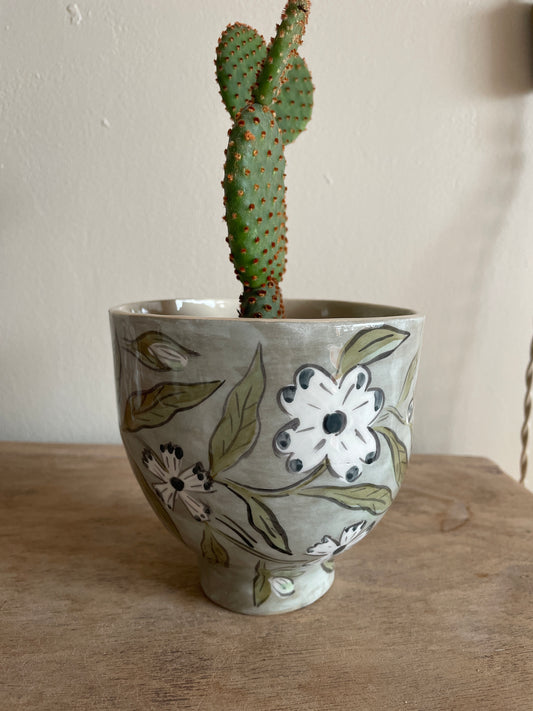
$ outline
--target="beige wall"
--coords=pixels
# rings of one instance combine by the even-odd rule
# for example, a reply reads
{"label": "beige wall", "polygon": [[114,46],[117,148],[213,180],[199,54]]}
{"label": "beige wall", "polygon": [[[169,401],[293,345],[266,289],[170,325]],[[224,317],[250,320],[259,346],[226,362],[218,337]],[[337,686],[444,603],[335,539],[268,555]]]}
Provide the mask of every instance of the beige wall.
{"label": "beige wall", "polygon": [[[533,115],[528,4],[490,0],[315,0],[304,48],[317,87],[314,117],[307,132],[287,150],[290,252],[285,296],[341,298],[413,306],[428,316],[418,396],[416,450],[487,455],[517,477],[525,370],[533,322]],[[2,0],[0,23],[2,47],[0,192],[2,333],[0,439],[118,442],[106,308],[113,304],[146,298],[185,296],[232,296],[239,293],[225,252],[220,179],[228,122],[215,85],[213,59],[218,34],[228,22],[242,20],[270,36],[282,2],[250,0],[84,0]]]}

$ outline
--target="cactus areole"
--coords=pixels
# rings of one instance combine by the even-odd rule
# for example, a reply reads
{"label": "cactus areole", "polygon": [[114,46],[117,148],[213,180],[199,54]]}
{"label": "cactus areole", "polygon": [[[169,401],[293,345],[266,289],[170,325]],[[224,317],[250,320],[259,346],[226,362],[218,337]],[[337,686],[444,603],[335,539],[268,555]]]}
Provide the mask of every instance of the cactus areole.
{"label": "cactus areole", "polygon": [[284,311],[280,282],[285,271],[287,244],[285,185],[285,146],[294,140],[305,128],[311,116],[313,101],[313,87],[310,72],[298,52],[305,29],[311,4],[310,0],[288,1],[274,37],[267,46],[262,36],[251,27],[240,23],[229,25],[220,37],[215,64],[221,96],[233,122],[229,135],[223,181],[225,210],[231,261],[243,288],[240,300],[240,317],[284,318]]}

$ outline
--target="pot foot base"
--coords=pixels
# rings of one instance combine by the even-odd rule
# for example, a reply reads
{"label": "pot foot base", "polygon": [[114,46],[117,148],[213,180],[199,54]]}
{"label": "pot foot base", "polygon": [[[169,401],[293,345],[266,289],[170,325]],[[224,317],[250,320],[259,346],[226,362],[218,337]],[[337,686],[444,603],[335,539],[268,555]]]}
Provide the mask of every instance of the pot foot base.
{"label": "pot foot base", "polygon": [[313,603],[328,591],[334,580],[334,572],[325,570],[318,564],[304,568],[298,568],[291,572],[289,567],[277,576],[266,568],[228,567],[212,564],[202,558],[199,562],[201,587],[208,598],[217,604],[232,611],[251,615],[265,615],[280,614],[296,610]]}

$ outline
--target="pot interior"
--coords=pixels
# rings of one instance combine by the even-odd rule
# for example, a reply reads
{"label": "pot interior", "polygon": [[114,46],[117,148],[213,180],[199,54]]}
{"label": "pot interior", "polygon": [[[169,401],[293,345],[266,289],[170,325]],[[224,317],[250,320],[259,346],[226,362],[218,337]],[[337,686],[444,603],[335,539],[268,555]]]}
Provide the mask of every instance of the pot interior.
{"label": "pot interior", "polygon": [[[286,320],[355,319],[379,319],[412,316],[417,316],[416,312],[408,309],[382,305],[330,300],[317,300],[289,299],[285,301]],[[110,310],[114,313],[163,316],[175,317],[180,316],[187,318],[238,318],[238,301],[233,299],[177,299],[173,300],[157,300],[126,304]]]}

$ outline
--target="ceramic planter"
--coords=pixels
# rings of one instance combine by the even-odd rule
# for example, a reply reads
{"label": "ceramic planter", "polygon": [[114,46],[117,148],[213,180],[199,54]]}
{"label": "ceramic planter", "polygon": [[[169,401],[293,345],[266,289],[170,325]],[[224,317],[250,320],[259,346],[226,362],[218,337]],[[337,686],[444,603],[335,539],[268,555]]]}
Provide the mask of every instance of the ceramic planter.
{"label": "ceramic planter", "polygon": [[272,614],[293,610],[311,603],[325,593],[333,583],[335,558],[368,534],[389,508],[402,482],[410,452],[414,392],[424,318],[407,310],[341,302],[288,301],[286,320],[238,319],[236,303],[222,300],[137,302],[110,310],[121,435],[133,470],[146,496],[165,526],[199,555],[201,585],[207,596],[224,607],[248,614]]}

